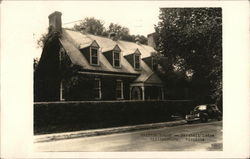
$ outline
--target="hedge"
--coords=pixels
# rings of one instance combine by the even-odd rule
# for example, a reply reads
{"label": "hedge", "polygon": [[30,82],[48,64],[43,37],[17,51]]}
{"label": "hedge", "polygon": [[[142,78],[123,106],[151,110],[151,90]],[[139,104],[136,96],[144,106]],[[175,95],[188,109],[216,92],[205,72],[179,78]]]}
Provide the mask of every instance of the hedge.
{"label": "hedge", "polygon": [[171,120],[171,115],[175,114],[184,115],[186,114],[195,106],[193,101],[187,101],[102,101],[66,102],[42,102],[34,104],[34,134],[40,134],[71,131],[91,129],[112,127],[119,126],[131,125],[158,122],[167,121]]}

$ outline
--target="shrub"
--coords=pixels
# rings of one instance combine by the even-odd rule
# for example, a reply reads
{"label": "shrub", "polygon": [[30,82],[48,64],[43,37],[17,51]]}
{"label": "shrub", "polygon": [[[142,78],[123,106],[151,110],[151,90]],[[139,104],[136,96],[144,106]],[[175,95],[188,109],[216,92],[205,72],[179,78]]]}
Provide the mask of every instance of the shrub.
{"label": "shrub", "polygon": [[189,112],[194,106],[193,101],[87,101],[81,102],[42,102],[34,104],[34,133],[37,134],[49,133],[67,131],[85,130],[87,129],[102,128],[120,126],[149,123],[167,121],[171,120],[171,115],[177,113],[183,115]]}

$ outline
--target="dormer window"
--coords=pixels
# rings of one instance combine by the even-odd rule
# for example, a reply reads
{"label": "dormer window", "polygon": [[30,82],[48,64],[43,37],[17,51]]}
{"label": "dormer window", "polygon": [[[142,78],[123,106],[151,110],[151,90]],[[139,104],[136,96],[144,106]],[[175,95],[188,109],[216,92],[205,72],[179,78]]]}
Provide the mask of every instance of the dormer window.
{"label": "dormer window", "polygon": [[114,50],[113,53],[113,66],[116,67],[121,67],[120,58],[120,52]]}
{"label": "dormer window", "polygon": [[107,48],[103,50],[102,49],[103,54],[109,62],[114,68],[121,68],[121,57],[122,55],[120,47],[116,44],[113,48],[111,47]]}
{"label": "dormer window", "polygon": [[134,65],[135,69],[140,69],[140,55],[136,54],[134,56]]}
{"label": "dormer window", "polygon": [[134,68],[137,70],[141,69],[140,68],[140,56],[141,54],[139,50],[137,48],[133,55],[134,63]]}
{"label": "dormer window", "polygon": [[93,65],[99,65],[98,54],[98,48],[92,47],[90,47],[90,64]]}
{"label": "dormer window", "polygon": [[140,63],[140,54],[134,54],[134,68],[138,70],[141,68]]}
{"label": "dormer window", "polygon": [[100,47],[96,41],[95,40],[90,43],[81,44],[80,43],[79,48],[82,54],[86,59],[89,63],[90,65],[97,66],[99,65],[99,55],[100,57],[99,49]]}

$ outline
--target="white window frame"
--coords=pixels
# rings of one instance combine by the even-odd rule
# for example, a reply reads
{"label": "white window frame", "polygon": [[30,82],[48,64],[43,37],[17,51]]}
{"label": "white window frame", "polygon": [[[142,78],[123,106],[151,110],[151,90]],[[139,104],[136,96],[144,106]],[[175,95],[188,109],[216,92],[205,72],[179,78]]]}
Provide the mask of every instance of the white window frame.
{"label": "white window frame", "polygon": [[62,80],[60,83],[60,101],[65,101],[64,94],[65,96],[65,89],[64,88]]}
{"label": "white window frame", "polygon": [[152,62],[151,67],[153,71],[154,69],[154,59],[155,58],[151,57],[151,64]]}
{"label": "white window frame", "polygon": [[[134,54],[134,68],[138,70],[141,68],[140,55],[141,54]],[[136,64],[135,59],[136,61],[135,56],[139,56],[139,68],[136,68]]]}
{"label": "white window frame", "polygon": [[[124,92],[123,85],[124,85],[122,80],[116,80],[116,82],[120,82],[121,86],[120,84],[121,92],[121,97],[119,97],[121,98],[117,97],[117,93],[116,95],[116,99],[124,99],[124,95],[123,90]],[[117,92],[117,88],[116,86],[116,90]]]}
{"label": "white window frame", "polygon": [[[90,63],[91,65],[95,65],[98,66],[99,64],[99,49],[96,47],[90,47]],[[93,63],[92,62],[92,49],[96,49],[97,51],[97,64]]]}
{"label": "white window frame", "polygon": [[[113,61],[112,59],[113,63],[113,67],[120,68],[121,66],[121,52],[113,50],[112,53],[112,57]],[[119,66],[115,66],[115,63],[114,54],[117,53],[119,54]]]}
{"label": "white window frame", "polygon": [[95,97],[95,99],[102,99],[101,85],[101,79],[99,78],[95,78],[94,81],[97,81],[98,79],[99,85],[98,83],[99,87],[98,88],[94,88],[94,91],[98,90],[99,94],[99,97]]}

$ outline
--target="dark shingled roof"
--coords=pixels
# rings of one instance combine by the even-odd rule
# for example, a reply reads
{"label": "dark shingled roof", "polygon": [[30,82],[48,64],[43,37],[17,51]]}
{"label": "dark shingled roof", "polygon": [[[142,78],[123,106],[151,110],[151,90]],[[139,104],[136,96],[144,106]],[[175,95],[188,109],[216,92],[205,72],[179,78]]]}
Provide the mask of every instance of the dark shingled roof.
{"label": "dark shingled roof", "polygon": [[[142,59],[141,61],[141,70],[135,70],[128,62],[123,56],[127,55],[132,54],[138,49],[141,53],[141,57],[143,58],[151,56],[151,53],[156,52],[152,47],[145,45],[119,40],[115,41],[111,39],[106,37],[98,36],[86,33],[83,33],[66,29],[62,29],[62,35],[60,41],[70,59],[72,63],[81,66],[84,70],[101,71],[117,73],[140,74],[138,78],[134,82],[144,82],[150,78],[151,76],[155,77],[152,83],[156,83],[161,84],[162,82],[158,77]],[[95,40],[100,47],[99,66],[94,66],[90,65],[86,58],[82,54],[79,49],[89,47]],[[114,68],[108,61],[102,53],[108,51],[113,50],[117,44],[121,50],[121,68]]]}

